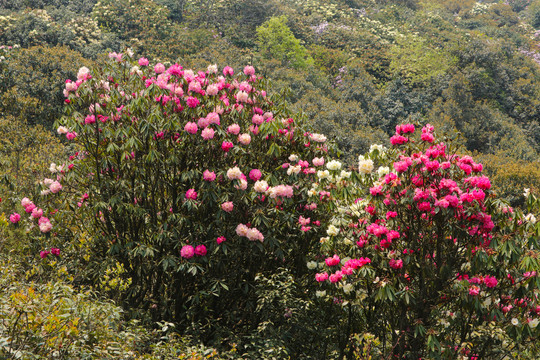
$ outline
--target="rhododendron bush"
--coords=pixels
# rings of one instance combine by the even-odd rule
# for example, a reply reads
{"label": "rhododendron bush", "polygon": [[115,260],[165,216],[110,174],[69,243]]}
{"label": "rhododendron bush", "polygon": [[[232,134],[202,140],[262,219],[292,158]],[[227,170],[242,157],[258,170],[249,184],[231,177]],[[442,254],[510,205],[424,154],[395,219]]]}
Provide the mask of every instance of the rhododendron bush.
{"label": "rhododendron bush", "polygon": [[[298,217],[310,218],[318,206],[309,199],[308,192],[329,151],[325,136],[308,132],[301,118],[294,117],[280,100],[266,94],[264,81],[250,65],[240,71],[211,65],[204,71],[185,70],[179,65],[150,64],[146,58],[134,59],[130,51],[126,54],[111,53],[109,62],[101,69],[80,68],[76,79],[67,79],[65,86],[66,115],[56,124],[58,133],[76,150],[65,162],[51,165],[52,179],[42,180],[42,198],[24,197],[20,206],[32,217],[21,219],[20,214],[10,216],[11,222],[30,226],[36,234],[49,234],[39,250],[44,261],[53,257],[74,256],[78,250],[71,238],[80,238],[93,249],[86,255],[87,275],[98,281],[108,268],[116,268],[118,263],[124,270],[120,276],[130,285],[119,296],[132,309],[148,310],[153,320],[172,319],[186,327],[209,322],[224,316],[224,326],[234,326],[248,317],[258,302],[252,284],[257,273],[273,272],[282,266],[297,274],[306,273],[305,256],[318,238],[312,224],[297,233]],[[43,199],[51,199],[49,206],[40,208]],[[77,229],[64,225],[78,223]]]}
{"label": "rhododendron bush", "polygon": [[[453,146],[436,140],[433,127],[426,125],[418,136],[413,124],[397,125],[395,134],[390,140],[392,147],[372,146],[370,153],[359,158],[358,170],[362,177],[359,184],[345,183],[330,171],[329,176],[321,176],[315,191],[332,190],[338,210],[327,225],[327,236],[321,238],[322,257],[308,264],[321,288],[317,291],[323,302],[332,302],[343,308],[345,318],[339,329],[347,334],[363,332],[374,334],[381,342],[381,353],[392,354],[397,358],[488,358],[512,356],[538,339],[540,314],[539,287],[539,228],[533,214],[524,216],[496,199],[488,178],[482,174],[483,167],[469,156],[461,156]],[[538,200],[528,193],[530,208],[538,208]],[[348,202],[352,187],[357,198]]]}

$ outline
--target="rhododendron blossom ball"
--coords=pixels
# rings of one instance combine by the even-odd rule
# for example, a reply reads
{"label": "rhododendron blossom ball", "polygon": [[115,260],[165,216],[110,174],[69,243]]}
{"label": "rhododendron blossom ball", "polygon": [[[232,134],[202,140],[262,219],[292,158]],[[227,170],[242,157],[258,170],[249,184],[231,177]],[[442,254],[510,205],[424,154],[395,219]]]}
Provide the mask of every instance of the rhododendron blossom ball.
{"label": "rhododendron blossom ball", "polygon": [[195,252],[194,247],[190,245],[187,245],[183,246],[180,252],[181,257],[188,259],[192,258],[194,256]]}
{"label": "rhododendron blossom ball", "polygon": [[58,181],[54,181],[49,187],[52,193],[58,193],[62,188],[62,186]]}
{"label": "rhododendron blossom ball", "polygon": [[157,63],[154,67],[154,71],[158,74],[160,74],[164,72],[165,72],[165,66],[161,63]]}
{"label": "rhododendron blossom ball", "polygon": [[205,256],[207,254],[207,250],[205,245],[199,245],[195,247],[194,251],[195,255],[200,256]]}
{"label": "rhododendron blossom ball", "polygon": [[229,213],[233,211],[234,207],[234,205],[232,201],[228,201],[221,204],[221,207],[223,211],[229,212]]}
{"label": "rhododendron blossom ball", "polygon": [[190,189],[186,192],[185,196],[187,199],[196,200],[197,198],[197,193],[194,189]]}
{"label": "rhododendron blossom ball", "polygon": [[251,136],[249,134],[245,133],[238,136],[238,140],[241,144],[245,145],[249,145],[251,141]]}
{"label": "rhododendron blossom ball", "polygon": [[208,170],[205,170],[203,173],[203,179],[206,181],[214,181],[216,179],[216,175],[215,173]]}
{"label": "rhododendron blossom ball", "polygon": [[237,124],[231,124],[233,125],[229,125],[227,129],[227,132],[231,134],[238,135],[240,131],[240,126]]}
{"label": "rhododendron blossom ball", "polygon": [[254,181],[255,181],[259,180],[262,176],[262,174],[260,170],[256,169],[252,169],[249,174],[249,178]]}
{"label": "rhododendron blossom ball", "polygon": [[218,245],[226,241],[226,238],[223,236],[221,236],[217,238],[216,241]]}
{"label": "rhododendron blossom ball", "polygon": [[12,213],[14,214],[10,215],[10,221],[15,224],[16,223],[18,223],[20,221],[21,217],[18,213]]}
{"label": "rhododendron blossom ball", "polygon": [[189,133],[192,134],[196,134],[198,130],[197,124],[193,122],[189,122],[184,126],[184,130]]}
{"label": "rhododendron blossom ball", "polygon": [[227,152],[234,147],[234,144],[231,142],[223,141],[222,145],[221,147],[224,152]]}
{"label": "rhododendron blossom ball", "polygon": [[255,191],[259,193],[265,193],[269,186],[267,182],[263,180],[260,180],[255,182],[254,187],[253,187]]}
{"label": "rhododendron blossom ball", "polygon": [[52,224],[49,222],[44,222],[40,224],[39,223],[39,228],[41,232],[46,233],[50,232],[51,229],[52,231]]}
{"label": "rhododendron blossom ball", "polygon": [[208,140],[212,139],[214,136],[215,132],[212,128],[206,127],[208,128],[203,129],[201,135],[204,138],[202,139]]}
{"label": "rhododendron blossom ball", "polygon": [[316,157],[312,160],[314,166],[323,166],[325,161],[323,157],[320,158]]}

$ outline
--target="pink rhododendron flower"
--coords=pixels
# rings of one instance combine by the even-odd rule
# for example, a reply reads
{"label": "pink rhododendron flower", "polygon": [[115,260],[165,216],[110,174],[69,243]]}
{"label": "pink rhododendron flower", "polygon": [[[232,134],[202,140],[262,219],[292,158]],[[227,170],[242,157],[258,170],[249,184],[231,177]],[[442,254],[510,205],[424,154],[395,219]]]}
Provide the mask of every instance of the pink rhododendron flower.
{"label": "pink rhododendron flower", "polygon": [[43,259],[47,257],[50,253],[49,251],[40,251],[40,257]]}
{"label": "pink rhododendron flower", "polygon": [[401,269],[403,266],[403,261],[400,259],[396,260],[394,259],[390,259],[389,264],[390,267],[397,270],[397,269]]}
{"label": "pink rhododendron flower", "polygon": [[223,70],[223,75],[226,76],[232,76],[234,75],[234,71],[233,68],[229,67],[230,66],[225,66]]}
{"label": "pink rhododendron flower", "polygon": [[193,122],[189,122],[184,126],[184,130],[189,133],[192,134],[196,134],[198,130],[197,124]]}
{"label": "pink rhododendron flower", "polygon": [[409,141],[408,138],[405,137],[400,135],[395,135],[390,138],[391,145],[400,145],[408,142]]}
{"label": "pink rhododendron flower", "polygon": [[246,182],[245,178],[241,178],[240,180],[239,178],[239,183],[233,187],[237,188],[236,189],[242,190],[246,190],[248,185],[247,180]]}
{"label": "pink rhododendron flower", "polygon": [[184,245],[181,250],[180,253],[181,257],[188,259],[192,258],[194,256],[195,252],[193,246],[189,245]]}
{"label": "pink rhododendron flower", "polygon": [[218,245],[226,241],[226,238],[223,236],[221,236],[217,238],[216,241]]}
{"label": "pink rhododendron flower", "polygon": [[187,199],[196,200],[198,195],[196,191],[192,188],[186,192],[185,196]]}
{"label": "pink rhododendron flower", "polygon": [[52,225],[51,223],[47,221],[48,222],[43,222],[39,224],[39,228],[41,232],[46,233],[48,233],[51,229],[52,231]]}
{"label": "pink rhododendron flower", "polygon": [[239,91],[236,96],[236,98],[239,103],[243,103],[247,102],[249,96],[248,93],[247,93],[243,91]]}
{"label": "pink rhododendron flower", "polygon": [[43,210],[41,209],[35,208],[32,212],[31,214],[33,218],[39,219],[43,214]]}
{"label": "pink rhododendron flower", "polygon": [[305,226],[309,224],[311,220],[310,218],[305,218],[302,216],[300,216],[298,221],[300,224]]}
{"label": "pink rhododendron flower", "polygon": [[484,279],[484,284],[489,288],[495,288],[498,283],[498,281],[496,277],[490,276],[486,276]]}
{"label": "pink rhododendron flower", "polygon": [[12,215],[11,213],[9,220],[10,218],[10,221],[14,224],[18,223],[20,221],[21,217],[18,213],[13,213]]}
{"label": "pink rhododendron flower", "polygon": [[238,135],[240,131],[240,126],[237,124],[233,124],[229,126],[228,125],[227,132],[231,134]]}
{"label": "pink rhododendron flower", "polygon": [[212,128],[208,127],[203,129],[201,135],[204,138],[202,139],[208,140],[212,139],[214,136],[215,132]]}
{"label": "pink rhododendron flower", "polygon": [[206,94],[210,96],[214,96],[218,94],[219,90],[219,88],[217,84],[212,84],[208,86],[206,90]]}
{"label": "pink rhododendron flower", "polygon": [[198,256],[205,256],[207,254],[207,250],[205,245],[197,245],[194,250],[194,254]]}
{"label": "pink rhododendron flower", "polygon": [[28,204],[25,208],[25,212],[28,213],[32,213],[32,212],[36,207],[36,205],[32,203]]}
{"label": "pink rhododendron flower", "polygon": [[186,102],[189,108],[194,108],[198,106],[200,102],[197,98],[191,96],[187,98]]}
{"label": "pink rhododendron flower", "polygon": [[55,256],[60,256],[60,249],[56,248],[51,248],[50,253]]}
{"label": "pink rhododendron flower", "polygon": [[331,283],[335,283],[339,282],[342,278],[343,277],[343,273],[340,271],[336,271],[334,274],[330,275],[329,280]]}
{"label": "pink rhododendron flower", "polygon": [[262,116],[258,114],[254,114],[252,118],[252,123],[256,125],[261,125],[264,121],[264,120]]}
{"label": "pink rhododendron flower", "polygon": [[434,136],[430,133],[422,133],[421,136],[421,140],[426,142],[431,143],[434,141]]}
{"label": "pink rhododendron flower", "polygon": [[52,193],[57,193],[62,189],[62,185],[57,181],[55,181],[50,185],[49,189],[50,189]]}
{"label": "pink rhododendron flower", "polygon": [[138,62],[139,66],[148,66],[149,64],[149,60],[146,58],[144,57],[140,57],[142,58],[139,58]]}
{"label": "pink rhododendron flower", "polygon": [[339,264],[341,260],[340,261],[340,257],[336,254],[332,257],[330,257],[325,259],[325,264],[326,262],[327,266],[335,266]]}
{"label": "pink rhododendron flower", "polygon": [[214,181],[216,179],[216,175],[215,173],[208,170],[205,170],[203,173],[203,179],[207,181]]}
{"label": "pink rhododendron flower", "polygon": [[72,140],[76,138],[77,134],[76,132],[69,132],[66,134],[66,138],[69,140]]}
{"label": "pink rhododendron flower", "polygon": [[241,144],[245,145],[249,145],[251,141],[251,136],[249,134],[245,133],[238,136],[238,140]]}
{"label": "pink rhododendron flower", "polygon": [[257,229],[256,228],[252,228],[247,230],[246,236],[249,240],[253,241],[258,240],[261,242],[263,242],[264,238],[263,234]]}
{"label": "pink rhododendron flower", "polygon": [[262,176],[262,174],[260,170],[256,169],[252,169],[249,174],[249,178],[253,181],[258,181]]}
{"label": "pink rhododendron flower", "polygon": [[230,149],[234,147],[234,144],[231,142],[223,141],[222,145],[221,147],[224,152],[228,152]]}
{"label": "pink rhododendron flower", "polygon": [[96,122],[95,116],[93,115],[88,115],[85,119],[85,124],[92,124]]}
{"label": "pink rhododendron flower", "polygon": [[249,229],[246,225],[242,224],[238,224],[240,225],[237,225],[236,230],[235,230],[237,235],[240,236],[244,237],[246,236]]}
{"label": "pink rhododendron flower", "polygon": [[208,119],[209,124],[213,124],[220,125],[220,117],[218,113],[216,112],[210,112],[206,117],[207,121]]}
{"label": "pink rhododendron flower", "polygon": [[221,204],[221,207],[223,211],[229,212],[229,213],[233,211],[234,207],[234,205],[232,201],[228,201]]}
{"label": "pink rhododendron flower", "polygon": [[32,204],[32,201],[26,197],[21,200],[21,206],[26,207],[31,204]]}
{"label": "pink rhododendron flower", "polygon": [[157,63],[154,67],[154,71],[158,74],[160,74],[166,71],[165,66],[161,63]]}
{"label": "pink rhododendron flower", "polygon": [[472,286],[469,290],[469,295],[474,296],[478,296],[480,291],[480,288],[477,286]]}
{"label": "pink rhododendron flower", "polygon": [[243,71],[245,75],[250,76],[255,74],[255,70],[253,66],[249,66],[249,65],[245,67]]}
{"label": "pink rhododendron flower", "polygon": [[324,272],[325,273],[319,273],[315,274],[315,278],[317,282],[322,282],[326,281],[329,277],[328,273]]}

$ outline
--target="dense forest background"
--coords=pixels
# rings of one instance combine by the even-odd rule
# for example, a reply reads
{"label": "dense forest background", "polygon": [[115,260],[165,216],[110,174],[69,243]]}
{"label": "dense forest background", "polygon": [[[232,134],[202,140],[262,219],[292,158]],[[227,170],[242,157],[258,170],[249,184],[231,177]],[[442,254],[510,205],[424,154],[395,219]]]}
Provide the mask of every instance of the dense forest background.
{"label": "dense forest background", "polygon": [[383,141],[396,125],[404,121],[432,124],[450,136],[460,132],[460,140],[468,151],[479,153],[506,197],[516,202],[523,186],[537,188],[539,173],[537,162],[540,145],[540,94],[539,50],[540,2],[524,0],[501,1],[344,1],[233,1],[132,0],[112,1],[7,1],[0,2],[0,43],[18,49],[5,50],[0,67],[0,116],[49,128],[62,112],[62,85],[65,78],[73,77],[78,67],[100,61],[100,54],[129,47],[152,60],[181,64],[188,67],[203,67],[209,63],[238,67],[250,63],[272,81],[275,91],[283,91],[290,104],[310,119],[317,130],[331,135],[337,140],[344,157],[350,163],[372,143]]}
{"label": "dense forest background", "polygon": [[[64,113],[64,89],[66,79],[76,79],[79,67],[98,68],[105,65],[107,53],[132,50],[135,54],[168,65],[176,63],[195,70],[205,70],[208,64],[217,64],[220,69],[228,65],[239,72],[248,64],[270,81],[270,91],[277,94],[317,132],[323,133],[336,142],[342,162],[356,168],[358,156],[366,152],[372,144],[386,144],[400,123],[432,124],[443,137],[461,145],[459,153],[473,155],[490,177],[497,195],[516,207],[526,207],[523,188],[539,193],[540,184],[540,0],[475,1],[471,0],[80,0],[0,0],[0,189],[20,194],[35,185],[35,179],[48,174],[49,164],[61,155],[71,155],[74,147],[56,137],[53,125]],[[80,292],[76,304],[88,310],[88,315],[101,321],[93,333],[95,343],[118,341],[118,348],[134,339],[154,346],[155,357],[172,355],[171,342],[183,350],[194,344],[169,332],[174,324],[162,323],[161,331],[150,335],[135,322],[120,340],[107,323],[124,324],[121,309],[108,302],[94,302],[93,294]],[[41,290],[45,295],[57,291],[60,297],[42,298],[49,311],[54,298],[64,306],[74,297],[71,285],[52,289],[48,283]],[[10,264],[6,259],[0,284],[6,289],[16,282],[16,276],[8,275]],[[217,356],[216,351],[197,347],[193,353]],[[0,252],[13,248],[12,239],[0,244]],[[0,200],[0,212],[10,212],[5,198]],[[3,299],[0,305],[9,307],[13,303]],[[103,311],[111,315],[100,319]]]}

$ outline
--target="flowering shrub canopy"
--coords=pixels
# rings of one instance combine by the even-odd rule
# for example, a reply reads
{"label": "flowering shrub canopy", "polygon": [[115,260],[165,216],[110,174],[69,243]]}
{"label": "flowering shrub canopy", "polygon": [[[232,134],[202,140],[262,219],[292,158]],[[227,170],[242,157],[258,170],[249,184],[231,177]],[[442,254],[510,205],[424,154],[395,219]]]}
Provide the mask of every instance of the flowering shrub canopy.
{"label": "flowering shrub canopy", "polygon": [[[332,177],[335,170],[320,180],[316,190],[330,189],[340,209],[327,226],[327,236],[321,239],[323,253],[327,256],[325,262],[309,264],[316,272],[315,280],[334,294],[334,300],[351,306],[359,320],[354,331],[375,333],[383,342],[383,350],[399,356],[455,358],[459,356],[493,356],[504,352],[505,342],[515,341],[516,347],[538,338],[538,324],[540,320],[538,242],[538,227],[532,214],[526,217],[496,199],[492,193],[490,180],[482,174],[482,166],[469,156],[460,156],[452,145],[436,141],[433,127],[426,125],[418,137],[414,136],[415,127],[411,124],[397,126],[395,135],[391,137],[392,149],[374,145],[369,154],[359,159],[360,182],[354,183],[355,176],[345,184]],[[353,201],[347,201],[353,187],[359,196]],[[530,198],[530,205],[538,201]]]}

